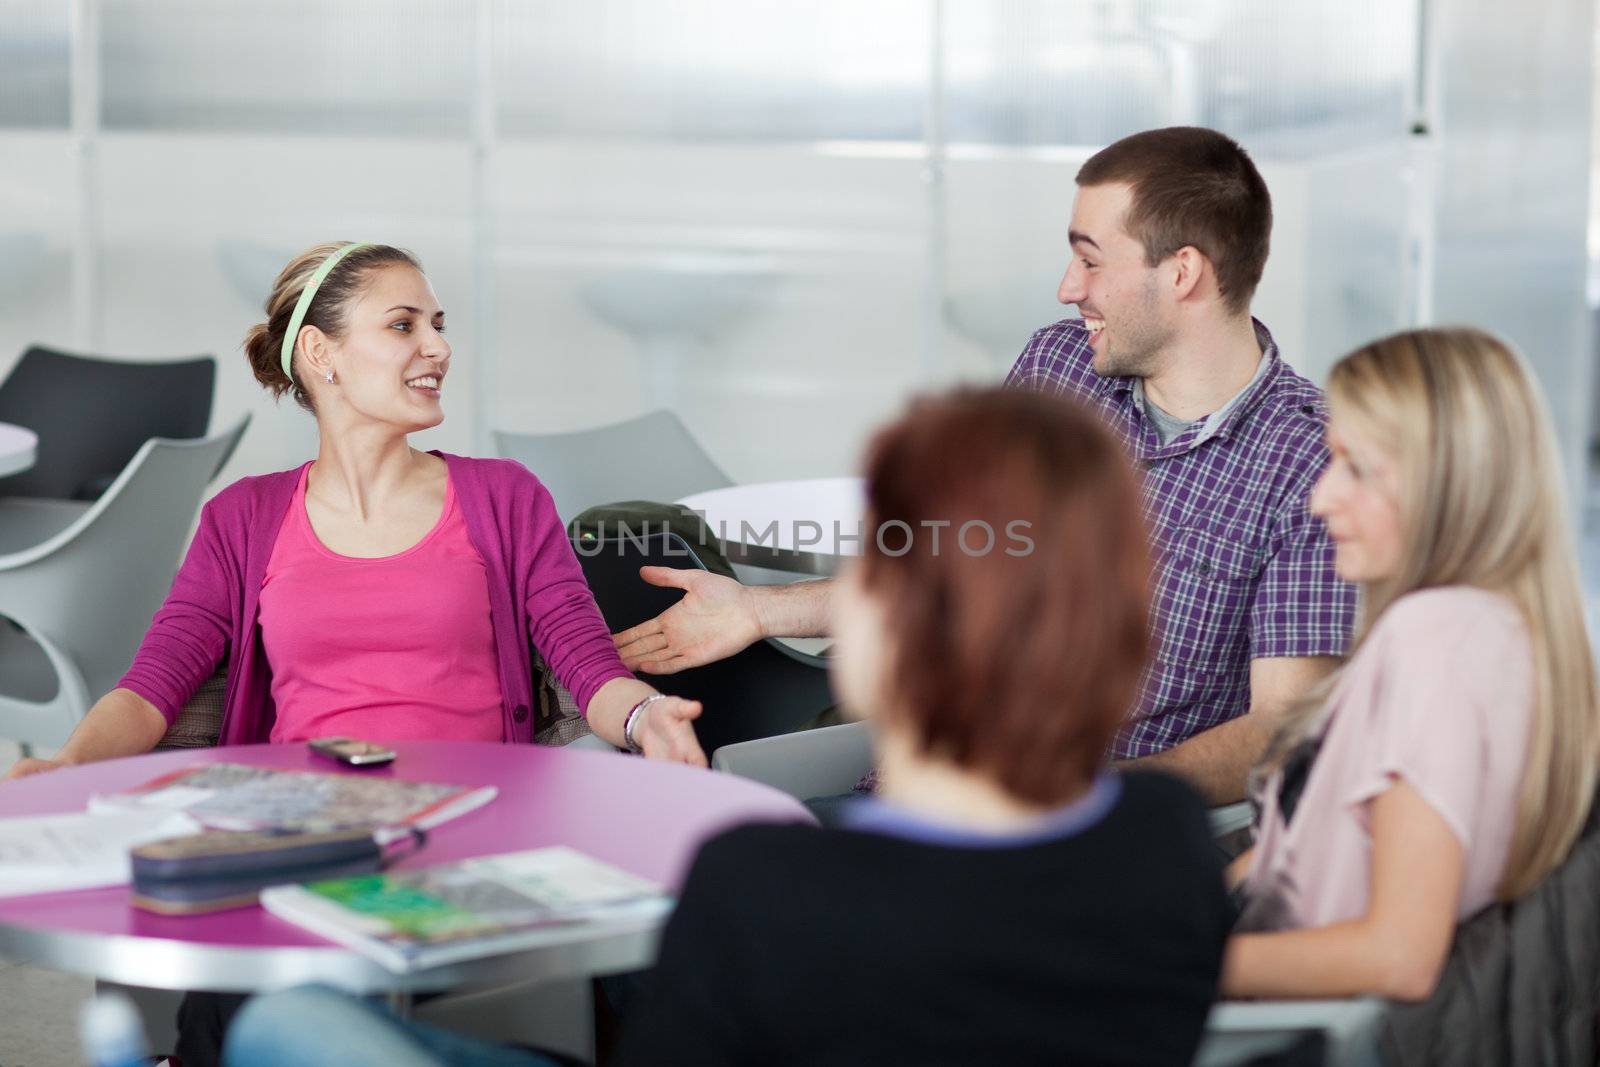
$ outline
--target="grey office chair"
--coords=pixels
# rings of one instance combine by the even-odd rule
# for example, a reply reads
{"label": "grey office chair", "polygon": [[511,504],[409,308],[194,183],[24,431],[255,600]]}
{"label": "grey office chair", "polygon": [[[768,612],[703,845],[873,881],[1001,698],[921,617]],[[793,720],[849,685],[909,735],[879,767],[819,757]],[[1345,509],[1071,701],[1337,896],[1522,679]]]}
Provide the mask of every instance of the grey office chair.
{"label": "grey office chair", "polygon": [[492,433],[498,455],[519,461],[541,479],[553,495],[561,521],[569,522],[587,507],[624,500],[674,501],[694,493],[733,485],[732,480],[714,462],[673,412],[658,410],[620,423],[572,433],[527,434],[498,430]]}
{"label": "grey office chair", "polygon": [[149,438],[192,439],[206,435],[214,393],[215,359],[210,356],[158,362],[88,357],[35,346],[29,348],[0,385],[0,420],[31,428],[39,436],[38,459],[27,471],[0,479],[0,497],[29,497],[89,501],[99,497]]}
{"label": "grey office chair", "polygon": [[[1377,1067],[1384,1062],[1379,1053],[1379,1040],[1384,1022],[1386,1002],[1374,996],[1344,1000],[1258,1001],[1220,1001],[1213,1006],[1195,1061],[1195,1067],[1249,1067],[1254,1064],[1318,1062],[1330,1067]],[[1314,1059],[1293,1056],[1292,1051],[1301,1051],[1306,1036],[1315,1036],[1318,1052]]]}
{"label": "grey office chair", "polygon": [[16,625],[0,625],[0,736],[15,739],[25,746],[59,747],[95,699],[107,692],[126,669],[155,612],[168,590],[204,490],[248,426],[249,416],[219,436],[188,441],[148,440],[102,496],[71,524],[38,545],[0,555],[0,615]]}

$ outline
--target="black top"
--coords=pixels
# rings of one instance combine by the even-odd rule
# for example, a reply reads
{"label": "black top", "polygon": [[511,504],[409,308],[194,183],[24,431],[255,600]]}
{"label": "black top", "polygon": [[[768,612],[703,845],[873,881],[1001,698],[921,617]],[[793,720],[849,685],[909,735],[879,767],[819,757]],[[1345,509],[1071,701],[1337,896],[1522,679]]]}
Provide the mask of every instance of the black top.
{"label": "black top", "polygon": [[1102,820],[1075,834],[1015,847],[948,847],[875,833],[794,826],[748,826],[712,839],[698,855],[663,940],[658,969],[622,1040],[626,1064],[991,1064],[1190,1064],[1215,990],[1231,915],[1203,805],[1190,788],[1160,774],[1124,774],[1121,796]]}

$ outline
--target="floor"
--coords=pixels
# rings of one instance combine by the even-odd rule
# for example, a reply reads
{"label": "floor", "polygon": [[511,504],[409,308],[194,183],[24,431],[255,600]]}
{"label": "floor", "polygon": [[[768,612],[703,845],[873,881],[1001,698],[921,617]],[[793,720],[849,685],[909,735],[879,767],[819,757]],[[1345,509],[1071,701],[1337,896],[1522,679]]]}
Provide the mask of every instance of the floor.
{"label": "floor", "polygon": [[92,982],[87,979],[0,961],[0,1064],[4,1067],[82,1067],[83,1062],[76,1037],[76,1021],[79,1008],[92,992]]}
{"label": "floor", "polygon": [[[93,982],[88,979],[30,967],[22,963],[0,960],[0,1067],[83,1067],[76,1034],[78,1012],[92,992]],[[0,775],[15,761],[17,754],[14,743],[0,740]]]}
{"label": "floor", "polygon": [[[78,1012],[94,988],[91,980],[35,968],[19,963],[0,960],[0,1067],[83,1067],[76,1034]],[[1580,550],[1592,634],[1600,635],[1600,471],[1591,481],[1585,518],[1586,531]],[[13,743],[0,739],[0,776],[18,756]]]}

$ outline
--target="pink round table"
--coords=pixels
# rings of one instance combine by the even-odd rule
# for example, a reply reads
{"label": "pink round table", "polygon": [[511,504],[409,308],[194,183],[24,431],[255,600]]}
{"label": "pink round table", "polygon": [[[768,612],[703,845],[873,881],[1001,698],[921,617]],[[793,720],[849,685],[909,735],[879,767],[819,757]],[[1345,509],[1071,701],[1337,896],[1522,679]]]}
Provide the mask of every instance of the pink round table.
{"label": "pink round table", "polygon": [[[400,975],[254,907],[187,917],[162,917],[130,907],[127,886],[0,899],[0,955],[21,962],[144,987],[254,992],[319,981],[360,993],[451,989],[462,985],[570,978],[642,968],[654,959],[660,920],[610,925],[599,931],[552,930],[548,942],[516,953]],[[500,792],[489,804],[435,828],[422,852],[395,865],[398,870],[480,855],[561,844],[677,889],[699,844],[727,826],[750,821],[813,821],[800,802],[765,786],[724,774],[617,754],[536,746],[467,742],[397,742],[397,761],[382,769],[344,771],[441,783],[496,786]],[[90,795],[130,788],[168,771],[200,762],[241,762],[283,769],[337,771],[341,767],[296,744],[189,749],[107,761],[0,784],[0,817],[83,811]]]}

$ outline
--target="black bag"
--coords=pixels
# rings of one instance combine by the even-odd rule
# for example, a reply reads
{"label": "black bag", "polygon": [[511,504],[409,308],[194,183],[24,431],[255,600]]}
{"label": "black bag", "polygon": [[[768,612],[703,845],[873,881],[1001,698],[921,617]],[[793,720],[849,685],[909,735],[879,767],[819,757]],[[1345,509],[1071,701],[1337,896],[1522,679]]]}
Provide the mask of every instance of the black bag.
{"label": "black bag", "polygon": [[643,501],[623,501],[593,506],[580,513],[568,526],[568,534],[577,546],[625,538],[647,538],[654,534],[672,533],[682,538],[694,551],[708,572],[738,579],[724,552],[721,542],[697,512],[678,504]]}

